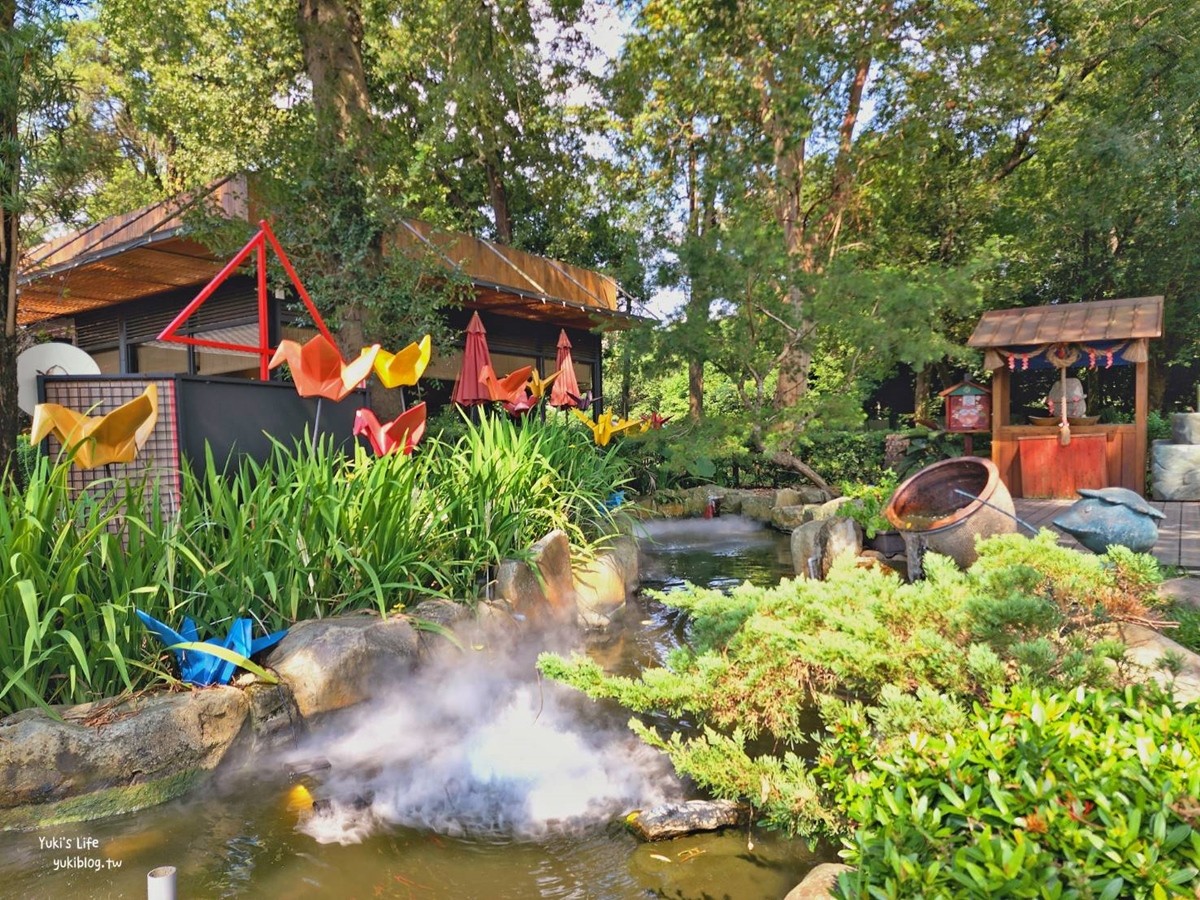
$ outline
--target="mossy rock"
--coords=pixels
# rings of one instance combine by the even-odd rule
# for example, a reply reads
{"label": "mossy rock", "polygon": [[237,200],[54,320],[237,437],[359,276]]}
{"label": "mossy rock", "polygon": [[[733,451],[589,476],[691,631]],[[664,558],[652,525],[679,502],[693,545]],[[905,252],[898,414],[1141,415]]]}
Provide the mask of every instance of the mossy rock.
{"label": "mossy rock", "polygon": [[152,807],[179,797],[191,790],[207,773],[198,768],[144,783],[104,789],[50,803],[29,805],[0,810],[0,831],[25,830],[100,819],[133,812]]}

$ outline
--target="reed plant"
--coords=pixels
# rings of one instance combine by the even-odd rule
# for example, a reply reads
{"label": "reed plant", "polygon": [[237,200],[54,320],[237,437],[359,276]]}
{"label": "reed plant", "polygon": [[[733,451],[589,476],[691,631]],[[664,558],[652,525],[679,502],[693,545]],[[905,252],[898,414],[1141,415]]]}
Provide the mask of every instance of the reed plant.
{"label": "reed plant", "polygon": [[224,633],[237,617],[250,616],[264,633],[303,620],[367,608],[383,614],[432,595],[472,603],[484,591],[496,564],[519,554],[549,530],[561,527],[576,546],[587,547],[613,529],[603,498],[623,484],[623,466],[613,453],[597,450],[583,432],[560,423],[485,416],[453,440],[429,439],[414,456],[368,457],[361,449],[346,457],[330,438],[275,446],[265,460],[222,464],[208,455],[200,474],[185,469],[179,500],[163,505],[153,484],[99,480],[81,494],[68,488],[68,463],[38,459],[21,490],[8,480],[0,497],[0,715],[32,705],[75,703],[132,690],[171,676],[170,658],[148,638],[133,612],[134,606],[177,628],[188,615],[208,634]]}

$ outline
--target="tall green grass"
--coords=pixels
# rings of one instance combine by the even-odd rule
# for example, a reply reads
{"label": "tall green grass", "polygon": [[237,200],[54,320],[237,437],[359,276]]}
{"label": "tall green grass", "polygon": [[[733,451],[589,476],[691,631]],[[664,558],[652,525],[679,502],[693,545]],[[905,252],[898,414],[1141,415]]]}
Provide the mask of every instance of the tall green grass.
{"label": "tall green grass", "polygon": [[99,481],[78,497],[67,489],[67,466],[40,459],[20,492],[8,481],[0,505],[0,715],[33,705],[79,702],[134,689],[170,675],[160,647],[148,638],[132,613],[135,606],[176,627],[186,615],[213,632],[224,631],[236,616],[252,616],[265,632],[302,620],[370,607],[382,613],[433,595],[471,603],[480,596],[494,567],[555,527],[564,529],[576,545],[589,546],[613,528],[601,501],[624,481],[624,467],[613,453],[596,450],[583,432],[560,424],[486,417],[452,441],[429,439],[417,455],[374,459],[361,452],[345,458],[329,439],[286,447],[278,443],[266,460],[225,468],[209,456],[200,477],[185,472],[178,511],[166,516],[151,485]]}

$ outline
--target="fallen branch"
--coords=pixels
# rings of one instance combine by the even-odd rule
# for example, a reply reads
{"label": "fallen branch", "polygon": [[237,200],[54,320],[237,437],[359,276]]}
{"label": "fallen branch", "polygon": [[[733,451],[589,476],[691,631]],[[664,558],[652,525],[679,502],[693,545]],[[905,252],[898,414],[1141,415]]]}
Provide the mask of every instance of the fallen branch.
{"label": "fallen branch", "polygon": [[768,458],[772,463],[782,468],[787,468],[798,472],[815,485],[832,496],[837,496],[838,492],[833,489],[820,475],[798,457],[785,451],[777,451]]}

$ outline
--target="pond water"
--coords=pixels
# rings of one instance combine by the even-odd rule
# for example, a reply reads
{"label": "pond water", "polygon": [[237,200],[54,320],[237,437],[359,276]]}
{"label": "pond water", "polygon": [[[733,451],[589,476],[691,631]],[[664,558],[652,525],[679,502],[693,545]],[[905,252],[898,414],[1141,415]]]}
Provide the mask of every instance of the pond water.
{"label": "pond water", "polygon": [[[817,860],[801,842],[736,831],[641,845],[619,824],[622,813],[661,800],[695,795],[625,728],[626,713],[535,678],[531,653],[471,647],[415,678],[383,689],[370,705],[326,721],[295,751],[227,773],[185,799],[127,816],[24,833],[0,834],[0,896],[27,898],[144,898],[147,870],[162,865],[177,866],[179,898],[375,898],[714,898],[779,900]],[[643,572],[647,587],[671,591],[686,581],[723,588],[746,578],[767,585],[790,573],[786,538],[736,517],[650,524],[643,538]],[[630,601],[624,631],[590,643],[586,651],[611,670],[633,671],[660,660],[684,635],[679,615],[641,595]]]}

